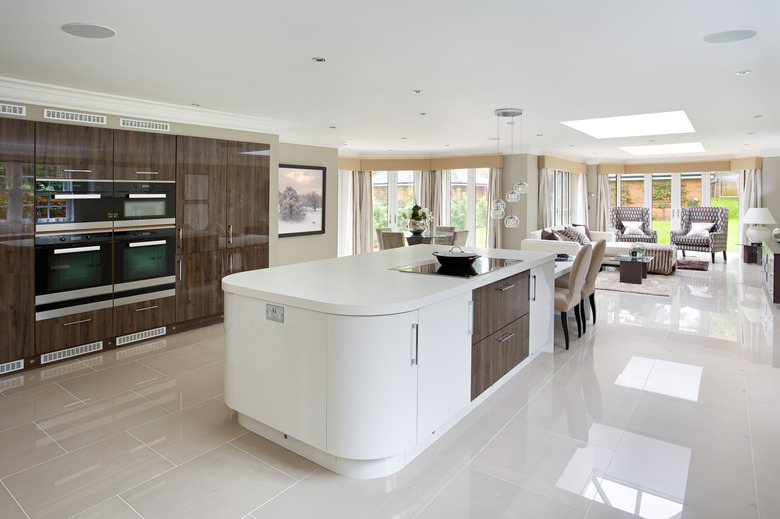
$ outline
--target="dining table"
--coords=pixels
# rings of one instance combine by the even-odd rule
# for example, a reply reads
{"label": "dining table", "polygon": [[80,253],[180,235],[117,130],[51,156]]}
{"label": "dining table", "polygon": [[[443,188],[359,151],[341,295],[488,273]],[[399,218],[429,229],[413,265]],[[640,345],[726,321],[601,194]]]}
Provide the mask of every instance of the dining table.
{"label": "dining table", "polygon": [[452,232],[427,229],[427,230],[422,233],[416,234],[409,231],[404,231],[404,235],[408,244],[409,245],[428,244],[432,243],[434,238],[447,238],[453,236]]}

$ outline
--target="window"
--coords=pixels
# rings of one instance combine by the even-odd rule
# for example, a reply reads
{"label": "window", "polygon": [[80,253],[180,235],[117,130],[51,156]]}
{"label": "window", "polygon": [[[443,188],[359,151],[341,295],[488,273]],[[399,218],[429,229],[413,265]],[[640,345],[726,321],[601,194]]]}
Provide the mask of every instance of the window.
{"label": "window", "polygon": [[459,169],[450,171],[449,182],[450,186],[449,209],[450,217],[449,224],[457,229],[466,229],[470,231],[467,243],[470,246],[485,247],[487,242],[487,220],[488,216],[487,199],[489,168],[480,168],[478,169]]}
{"label": "window", "polygon": [[552,218],[552,225],[557,226],[571,223],[570,219],[571,203],[571,173],[557,170],[550,170],[550,202]]}
{"label": "window", "polygon": [[[385,227],[390,227],[396,230],[406,230],[406,220],[403,215],[409,212],[414,204],[414,171],[374,171],[372,177],[373,217],[374,228]],[[374,249],[379,248],[374,235]]]}

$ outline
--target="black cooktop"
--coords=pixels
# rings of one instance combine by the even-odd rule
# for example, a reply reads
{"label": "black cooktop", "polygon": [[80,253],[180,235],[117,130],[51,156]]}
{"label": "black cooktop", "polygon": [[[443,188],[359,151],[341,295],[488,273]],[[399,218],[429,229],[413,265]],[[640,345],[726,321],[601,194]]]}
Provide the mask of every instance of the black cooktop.
{"label": "black cooktop", "polygon": [[490,272],[523,261],[518,259],[498,258],[478,257],[472,266],[464,268],[446,268],[441,266],[436,259],[430,261],[398,266],[391,269],[402,272],[435,275],[443,275],[465,277],[471,277]]}

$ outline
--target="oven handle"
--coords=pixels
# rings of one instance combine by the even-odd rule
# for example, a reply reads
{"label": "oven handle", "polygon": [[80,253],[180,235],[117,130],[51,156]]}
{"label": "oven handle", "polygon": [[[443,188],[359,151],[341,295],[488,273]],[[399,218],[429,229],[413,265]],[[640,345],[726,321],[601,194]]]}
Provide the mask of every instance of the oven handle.
{"label": "oven handle", "polygon": [[163,198],[161,199],[167,198],[167,194],[164,193],[160,194],[154,194],[150,193],[146,194],[142,193],[138,194],[139,193],[132,193],[127,195],[127,197],[132,199],[135,198],[156,198],[154,199]]}
{"label": "oven handle", "polygon": [[54,249],[54,254],[64,254],[85,252],[98,251],[102,248],[99,246],[88,246],[84,247],[78,247],[68,248]]}
{"label": "oven handle", "polygon": [[168,241],[164,240],[153,240],[155,241],[137,242],[132,242],[128,244],[129,249],[130,248],[137,247],[141,247],[161,245],[166,245]]}
{"label": "oven handle", "polygon": [[102,194],[52,194],[52,199],[58,200],[79,199],[100,199]]}

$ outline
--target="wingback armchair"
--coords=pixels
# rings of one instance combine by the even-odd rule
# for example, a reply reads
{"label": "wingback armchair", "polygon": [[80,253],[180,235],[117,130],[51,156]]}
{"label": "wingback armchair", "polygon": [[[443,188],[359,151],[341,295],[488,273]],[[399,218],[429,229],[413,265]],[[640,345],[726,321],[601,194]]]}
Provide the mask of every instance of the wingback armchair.
{"label": "wingback armchair", "polygon": [[[657,243],[657,231],[651,228],[650,213],[650,209],[646,207],[621,206],[610,208],[611,227],[615,231],[616,241],[621,242],[644,242]],[[631,226],[627,226],[622,222],[640,222],[640,228],[643,234],[631,233]]]}
{"label": "wingback armchair", "polygon": [[[722,251],[724,260],[726,261],[726,254],[728,231],[728,208],[718,207],[686,207],[681,209],[680,229],[671,231],[671,243],[685,254],[685,250],[703,252],[711,252],[713,264],[716,252]],[[695,223],[706,225],[710,222],[714,223],[709,231],[690,233]]]}

